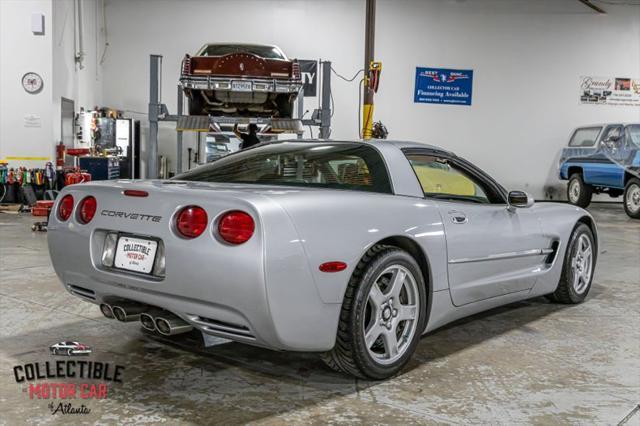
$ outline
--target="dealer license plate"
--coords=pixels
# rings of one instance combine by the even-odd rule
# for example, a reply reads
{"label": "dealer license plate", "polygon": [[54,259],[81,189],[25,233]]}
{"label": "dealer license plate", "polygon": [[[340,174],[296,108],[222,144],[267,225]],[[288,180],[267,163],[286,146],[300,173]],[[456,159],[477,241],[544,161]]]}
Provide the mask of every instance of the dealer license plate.
{"label": "dealer license plate", "polygon": [[152,272],[158,243],[155,241],[137,238],[127,237],[120,237],[117,244],[114,266],[121,269],[149,274]]}
{"label": "dealer license plate", "polygon": [[241,91],[243,92],[252,91],[252,82],[250,81],[232,81],[231,86],[231,90],[234,91]]}

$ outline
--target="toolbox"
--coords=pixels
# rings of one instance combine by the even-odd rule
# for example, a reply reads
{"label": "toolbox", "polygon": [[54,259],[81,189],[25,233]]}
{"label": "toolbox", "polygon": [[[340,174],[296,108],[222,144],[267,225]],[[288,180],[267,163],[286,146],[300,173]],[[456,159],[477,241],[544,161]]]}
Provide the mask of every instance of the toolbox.
{"label": "toolbox", "polygon": [[47,217],[53,206],[54,201],[50,200],[38,200],[32,208],[32,216],[40,216]]}

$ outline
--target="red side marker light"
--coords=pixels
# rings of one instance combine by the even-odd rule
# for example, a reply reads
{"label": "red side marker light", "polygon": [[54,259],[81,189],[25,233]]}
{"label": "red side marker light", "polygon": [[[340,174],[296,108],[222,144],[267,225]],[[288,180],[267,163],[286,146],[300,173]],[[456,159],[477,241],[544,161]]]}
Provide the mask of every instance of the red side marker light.
{"label": "red side marker light", "polygon": [[124,193],[125,196],[140,197],[146,197],[149,195],[147,191],[137,190],[125,190]]}
{"label": "red side marker light", "polygon": [[337,261],[333,261],[329,262],[326,262],[320,265],[319,268],[320,271],[330,273],[339,272],[344,270],[347,268],[347,264],[343,262]]}

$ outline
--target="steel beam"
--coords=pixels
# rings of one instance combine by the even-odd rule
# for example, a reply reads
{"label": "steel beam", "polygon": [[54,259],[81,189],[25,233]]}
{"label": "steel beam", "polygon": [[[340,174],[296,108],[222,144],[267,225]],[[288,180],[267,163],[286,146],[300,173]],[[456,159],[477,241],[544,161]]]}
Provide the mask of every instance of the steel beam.
{"label": "steel beam", "polygon": [[[176,143],[177,141],[176,164],[176,174],[182,173],[182,167],[183,145],[183,133],[181,129],[177,129],[177,136]],[[182,88],[179,84],[177,87],[177,115],[182,117],[183,111],[183,106],[184,96]]]}
{"label": "steel beam", "polygon": [[362,135],[363,139],[370,139],[372,133],[374,105],[374,90],[370,88],[368,76],[371,64],[374,59],[375,47],[375,22],[376,0],[366,0],[365,38],[364,67],[365,78],[364,85],[362,128]]}
{"label": "steel beam", "polygon": [[329,139],[331,131],[331,88],[331,61],[321,61],[322,77],[321,107],[321,117],[319,137],[321,139]]}
{"label": "steel beam", "polygon": [[150,56],[150,89],[148,115],[149,121],[149,135],[146,148],[147,153],[146,176],[147,179],[156,179],[158,175],[157,154],[158,156],[158,124],[161,108],[159,93],[161,81],[160,80],[162,61],[162,55],[151,55]]}

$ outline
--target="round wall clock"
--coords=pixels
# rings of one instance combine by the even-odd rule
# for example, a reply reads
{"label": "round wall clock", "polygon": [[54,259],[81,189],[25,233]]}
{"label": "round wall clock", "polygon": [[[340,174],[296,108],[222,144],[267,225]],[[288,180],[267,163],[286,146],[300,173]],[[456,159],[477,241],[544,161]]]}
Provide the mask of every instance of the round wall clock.
{"label": "round wall clock", "polygon": [[27,72],[22,78],[22,85],[24,89],[27,93],[34,94],[38,93],[42,90],[43,86],[43,81],[42,77],[38,74],[34,72]]}

